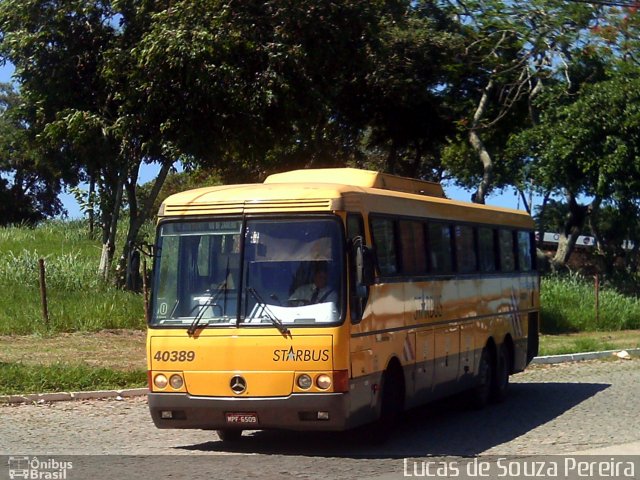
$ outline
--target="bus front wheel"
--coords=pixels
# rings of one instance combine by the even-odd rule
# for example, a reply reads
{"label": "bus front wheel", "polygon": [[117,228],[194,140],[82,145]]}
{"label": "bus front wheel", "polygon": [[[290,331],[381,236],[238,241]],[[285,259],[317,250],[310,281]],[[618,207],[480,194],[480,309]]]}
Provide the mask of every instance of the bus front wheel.
{"label": "bus front wheel", "polygon": [[381,403],[380,416],[377,421],[370,425],[367,432],[368,441],[375,445],[383,444],[389,439],[394,428],[403,411],[403,383],[401,370],[392,365],[384,371],[381,386]]}
{"label": "bus front wheel", "polygon": [[226,442],[233,442],[238,441],[241,437],[243,431],[240,429],[221,429],[216,431],[221,441]]}

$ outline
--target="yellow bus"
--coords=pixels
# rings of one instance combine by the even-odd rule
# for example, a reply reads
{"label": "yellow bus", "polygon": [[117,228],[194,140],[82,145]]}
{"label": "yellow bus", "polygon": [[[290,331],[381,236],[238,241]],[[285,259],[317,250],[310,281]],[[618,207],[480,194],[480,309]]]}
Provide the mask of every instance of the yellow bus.
{"label": "yellow bus", "polygon": [[505,397],[510,375],[523,370],[538,352],[539,278],[535,268],[534,223],[524,212],[448,200],[439,184],[348,168],[301,170],[272,175],[261,184],[230,185],[192,190],[171,196],[160,206],[147,344],[150,413],[157,428],[215,429],[222,440],[237,440],[245,429],[345,430],[369,423],[384,434],[401,411],[463,391],[479,406]]}

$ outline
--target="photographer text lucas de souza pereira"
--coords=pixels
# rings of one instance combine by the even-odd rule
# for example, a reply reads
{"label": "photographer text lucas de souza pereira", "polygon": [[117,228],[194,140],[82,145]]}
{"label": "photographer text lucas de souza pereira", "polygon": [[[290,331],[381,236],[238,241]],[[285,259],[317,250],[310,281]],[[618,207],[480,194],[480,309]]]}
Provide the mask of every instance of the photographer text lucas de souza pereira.
{"label": "photographer text lucas de souza pereira", "polygon": [[416,460],[404,459],[403,466],[403,477],[460,478],[536,478],[540,479],[563,478],[589,479],[602,478],[631,479],[636,478],[636,472],[640,464],[640,457],[626,457],[622,458],[604,457],[538,457],[541,459],[509,459],[502,457],[490,460],[484,460],[476,458],[462,461],[452,460]]}

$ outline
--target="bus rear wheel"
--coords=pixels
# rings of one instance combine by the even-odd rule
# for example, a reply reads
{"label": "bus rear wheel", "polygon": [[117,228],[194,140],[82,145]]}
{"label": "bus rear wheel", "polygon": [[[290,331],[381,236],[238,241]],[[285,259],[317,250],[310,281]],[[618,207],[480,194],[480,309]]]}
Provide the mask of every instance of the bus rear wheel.
{"label": "bus rear wheel", "polygon": [[471,402],[472,406],[478,409],[484,408],[490,401],[494,375],[494,369],[491,354],[486,346],[482,351],[478,368],[478,382],[475,388],[473,389]]}
{"label": "bus rear wheel", "polygon": [[511,369],[511,358],[510,353],[506,345],[502,344],[498,351],[498,357],[496,363],[496,371],[491,388],[491,400],[494,402],[499,403],[505,400],[507,396],[509,383],[509,377]]}
{"label": "bus rear wheel", "polygon": [[226,442],[236,442],[241,438],[243,430],[239,429],[220,429],[216,431],[221,441]]}

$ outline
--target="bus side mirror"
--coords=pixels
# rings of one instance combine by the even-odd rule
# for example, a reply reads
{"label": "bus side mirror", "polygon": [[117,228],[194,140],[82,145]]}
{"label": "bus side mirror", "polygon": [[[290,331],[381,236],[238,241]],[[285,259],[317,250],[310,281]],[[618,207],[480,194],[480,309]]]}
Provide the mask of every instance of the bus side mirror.
{"label": "bus side mirror", "polygon": [[360,242],[356,242],[355,247],[356,284],[357,293],[360,298],[365,298],[368,294],[368,287],[374,283],[374,279],[373,256],[371,250]]}
{"label": "bus side mirror", "polygon": [[353,325],[360,323],[369,297],[369,288],[374,282],[374,265],[372,252],[363,242],[362,237],[355,237],[351,244],[351,255],[352,273],[350,277],[352,280],[350,299],[351,321]]}

